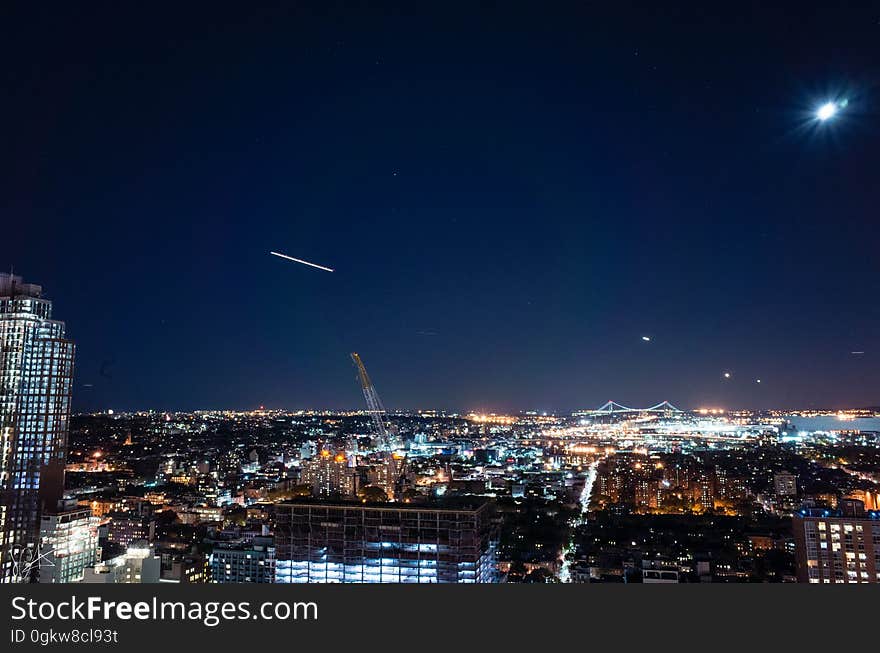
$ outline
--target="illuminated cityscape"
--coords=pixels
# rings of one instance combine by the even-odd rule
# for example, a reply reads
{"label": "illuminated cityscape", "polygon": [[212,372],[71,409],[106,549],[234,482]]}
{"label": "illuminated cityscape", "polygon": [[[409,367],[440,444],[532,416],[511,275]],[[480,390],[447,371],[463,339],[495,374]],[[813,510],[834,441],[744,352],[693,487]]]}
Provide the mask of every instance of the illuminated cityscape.
{"label": "illuminated cityscape", "polygon": [[878,190],[877,72],[880,14],[870,2],[817,11],[744,2],[720,11],[709,3],[571,3],[557,7],[511,3],[403,3],[224,3],[201,8],[178,2],[170,13],[150,6],[20,3],[5,21],[2,122],[6,127],[0,286],[0,584],[121,584],[253,585],[348,584],[880,584],[880,399],[877,382]]}
{"label": "illuminated cityscape", "polygon": [[[131,583],[606,583],[763,582],[874,583],[880,581],[880,410],[733,411],[717,406],[683,409],[668,401],[637,409],[614,401],[565,414],[532,411],[505,414],[428,410],[387,412],[359,354],[350,355],[367,409],[342,411],[301,410],[96,412],[68,417],[73,344],[64,338],[63,324],[50,320],[50,304],[39,287],[7,275],[3,281],[4,332],[4,522],[20,546],[6,549],[11,581]],[[15,550],[30,552],[30,558],[15,558]]]}
{"label": "illuminated cityscape", "polygon": [[[134,541],[147,540],[161,560],[162,581],[209,582],[784,582],[820,578],[815,554],[807,573],[799,524],[818,511],[830,523],[847,506],[860,506],[859,527],[879,538],[880,413],[870,411],[782,413],[697,408],[686,412],[668,404],[658,409],[609,411],[607,407],[561,415],[529,413],[502,415],[424,411],[391,413],[384,418],[401,445],[389,456],[368,411],[238,411],[103,413],[74,416],[67,475],[69,496],[100,517],[102,556],[120,556]],[[477,506],[486,513],[469,526],[458,525]],[[864,577],[861,570],[852,582],[877,582],[876,571]],[[873,556],[871,547],[851,553]]]}

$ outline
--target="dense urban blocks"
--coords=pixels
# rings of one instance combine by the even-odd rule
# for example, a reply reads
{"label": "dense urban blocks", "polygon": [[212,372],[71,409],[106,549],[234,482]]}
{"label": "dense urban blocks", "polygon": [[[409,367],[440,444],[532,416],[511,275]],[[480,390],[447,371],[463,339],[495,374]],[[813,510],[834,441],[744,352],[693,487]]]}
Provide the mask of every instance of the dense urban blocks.
{"label": "dense urban blocks", "polygon": [[[372,417],[364,412],[275,411],[102,414],[75,416],[71,442],[67,492],[99,518],[101,550],[121,566],[139,564],[125,548],[143,537],[153,549],[148,555],[161,561],[161,579],[179,582],[466,582],[487,577],[484,571],[493,568],[494,579],[509,582],[794,582],[798,576],[792,516],[802,510],[836,511],[847,501],[862,501],[868,516],[877,508],[877,481],[872,476],[880,461],[877,434],[869,429],[875,419],[862,410],[844,418],[810,413],[687,411],[665,407],[657,413],[628,408],[625,412],[583,411],[573,415],[460,415],[431,411],[390,415],[402,443],[391,457],[371,434]],[[475,529],[469,511],[485,502],[491,511],[489,545],[481,538],[479,555],[449,539],[451,522],[466,533]],[[860,572],[846,582],[875,582]],[[414,539],[406,539],[397,528],[407,524]],[[394,496],[403,475],[408,489]]]}

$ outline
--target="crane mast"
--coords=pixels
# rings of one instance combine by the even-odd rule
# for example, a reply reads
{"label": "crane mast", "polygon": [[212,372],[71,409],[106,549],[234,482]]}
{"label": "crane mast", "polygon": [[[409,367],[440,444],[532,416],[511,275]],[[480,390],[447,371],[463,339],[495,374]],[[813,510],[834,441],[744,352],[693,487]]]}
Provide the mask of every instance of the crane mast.
{"label": "crane mast", "polygon": [[408,462],[405,454],[401,459],[392,453],[393,448],[392,437],[397,435],[396,427],[386,422],[386,411],[358,353],[351,353],[351,358],[357,370],[362,390],[375,431],[380,440],[380,445],[385,451],[383,455],[386,464],[390,466],[389,472],[394,476],[386,487],[389,496],[396,500],[401,500],[405,492],[410,486]]}
{"label": "crane mast", "polygon": [[380,440],[381,444],[385,449],[390,450],[391,446],[389,434],[389,429],[385,422],[386,412],[379,396],[371,380],[359,355],[353,352],[351,358],[357,370],[362,390],[367,406],[367,410],[373,423],[375,431]]}

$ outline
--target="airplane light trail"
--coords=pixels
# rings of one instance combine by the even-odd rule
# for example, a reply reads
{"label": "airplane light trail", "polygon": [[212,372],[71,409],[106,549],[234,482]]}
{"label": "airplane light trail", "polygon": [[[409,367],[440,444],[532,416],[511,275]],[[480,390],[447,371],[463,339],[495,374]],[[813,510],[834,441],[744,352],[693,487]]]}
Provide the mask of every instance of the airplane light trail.
{"label": "airplane light trail", "polygon": [[334,272],[334,269],[289,256],[278,252],[270,251],[269,253],[272,255],[292,261],[326,271],[330,272]]}

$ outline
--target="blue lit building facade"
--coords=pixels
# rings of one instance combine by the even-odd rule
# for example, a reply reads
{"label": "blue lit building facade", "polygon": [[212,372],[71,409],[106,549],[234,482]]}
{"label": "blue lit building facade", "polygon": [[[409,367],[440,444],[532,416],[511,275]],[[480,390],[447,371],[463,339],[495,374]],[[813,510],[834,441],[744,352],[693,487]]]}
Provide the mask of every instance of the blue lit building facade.
{"label": "blue lit building facade", "polygon": [[456,506],[399,504],[391,503],[376,506],[350,503],[284,503],[276,508],[275,540],[277,553],[276,583],[497,583],[495,552],[497,535],[492,504],[488,502]]}
{"label": "blue lit building facade", "polygon": [[40,286],[23,282],[22,278],[0,272],[0,582],[27,582],[38,565],[41,511],[44,506],[54,510],[62,496],[73,374],[74,344],[65,337],[65,324],[52,319],[52,303],[44,297]]}

